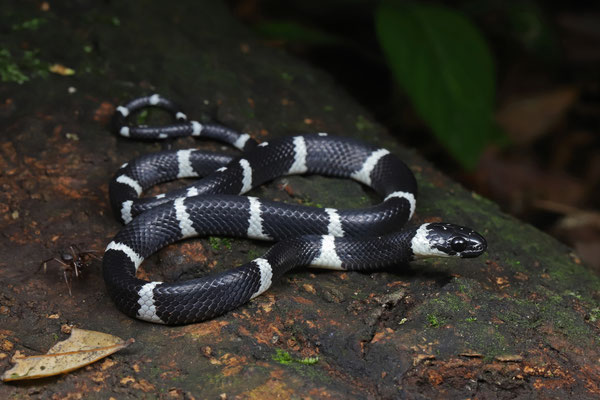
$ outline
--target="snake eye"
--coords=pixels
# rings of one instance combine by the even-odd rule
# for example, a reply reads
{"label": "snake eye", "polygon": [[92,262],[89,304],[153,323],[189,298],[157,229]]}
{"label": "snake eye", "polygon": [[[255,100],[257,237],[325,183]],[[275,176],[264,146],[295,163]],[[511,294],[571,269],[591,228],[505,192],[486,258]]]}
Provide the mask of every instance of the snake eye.
{"label": "snake eye", "polygon": [[465,250],[467,246],[467,242],[464,238],[460,237],[454,237],[451,242],[451,249],[457,252],[461,252]]}

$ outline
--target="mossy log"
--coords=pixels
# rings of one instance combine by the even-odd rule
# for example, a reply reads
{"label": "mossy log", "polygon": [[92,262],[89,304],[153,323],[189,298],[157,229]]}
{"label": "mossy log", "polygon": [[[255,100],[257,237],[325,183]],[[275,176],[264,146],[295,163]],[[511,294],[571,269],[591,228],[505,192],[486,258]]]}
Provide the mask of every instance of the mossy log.
{"label": "mossy log", "polygon": [[[36,2],[9,2],[2,6],[3,77],[21,76],[22,83],[1,83],[0,207],[2,211],[0,253],[0,369],[7,369],[12,353],[41,354],[63,336],[60,326],[67,324],[136,339],[136,344],[104,361],[60,377],[0,386],[0,398],[83,396],[87,398],[128,397],[192,398],[333,398],[596,398],[600,395],[599,332],[600,324],[599,279],[567,248],[545,234],[502,213],[495,204],[458,186],[413,152],[400,146],[401,136],[392,137],[325,74],[275,48],[267,47],[231,16],[224,5],[216,1],[146,2],[95,2],[83,0],[68,6],[51,3],[47,10]],[[204,323],[175,327],[158,326],[130,319],[116,310],[105,290],[99,261],[92,261],[68,289],[59,265],[50,262],[45,273],[40,263],[72,245],[102,251],[120,227],[110,212],[107,196],[108,180],[121,164],[139,155],[167,148],[201,147],[221,151],[221,145],[188,138],[166,143],[130,141],[110,134],[109,119],[115,106],[131,98],[157,91],[181,104],[188,115],[197,119],[213,118],[263,140],[277,136],[320,131],[360,138],[388,148],[405,159],[418,176],[420,195],[414,223],[442,220],[471,226],[488,237],[489,251],[475,260],[428,260],[370,274],[301,270],[291,273],[264,295],[229,314]],[[203,238],[168,246],[142,265],[142,276],[164,280],[181,279],[231,267],[259,255],[269,244],[235,239]],[[372,193],[354,182],[316,177],[295,177],[278,180],[254,191],[256,196],[318,206],[353,207],[378,202]],[[145,120],[164,120],[164,114],[150,111]]]}

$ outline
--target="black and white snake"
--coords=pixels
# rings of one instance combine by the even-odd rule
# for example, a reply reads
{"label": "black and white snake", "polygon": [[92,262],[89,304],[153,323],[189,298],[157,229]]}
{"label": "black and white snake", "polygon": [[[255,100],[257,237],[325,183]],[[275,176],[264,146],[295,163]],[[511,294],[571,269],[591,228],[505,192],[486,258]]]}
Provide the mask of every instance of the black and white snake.
{"label": "black and white snake", "polygon": [[[417,187],[415,178],[409,168],[388,150],[373,147],[353,139],[336,137],[323,133],[282,138],[258,144],[249,136],[217,124],[202,124],[187,119],[172,102],[158,95],[139,98],[117,108],[115,115],[116,128],[120,135],[132,138],[155,139],[189,135],[210,138],[231,144],[243,152],[238,158],[191,149],[160,152],[143,156],[121,166],[110,183],[110,197],[114,212],[126,225],[107,246],[103,260],[103,275],[110,295],[120,310],[130,316],[155,323],[182,324],[210,319],[238,307],[267,290],[275,281],[292,268],[306,265],[337,270],[368,271],[404,263],[419,257],[439,256],[476,257],[486,249],[486,240],[471,229],[447,223],[429,223],[401,230],[415,211]],[[277,241],[262,257],[225,272],[183,282],[149,282],[136,278],[136,270],[144,259],[166,245],[185,238],[207,235],[222,235]],[[382,203],[367,208],[344,210],[293,205],[241,196],[251,189],[277,177],[292,174],[316,174],[353,179],[375,190],[383,199]],[[178,120],[176,124],[165,126],[129,126],[126,117],[145,106],[156,106],[170,110]],[[138,198],[144,190],[158,183],[174,179],[205,176],[189,187],[153,197]]]}

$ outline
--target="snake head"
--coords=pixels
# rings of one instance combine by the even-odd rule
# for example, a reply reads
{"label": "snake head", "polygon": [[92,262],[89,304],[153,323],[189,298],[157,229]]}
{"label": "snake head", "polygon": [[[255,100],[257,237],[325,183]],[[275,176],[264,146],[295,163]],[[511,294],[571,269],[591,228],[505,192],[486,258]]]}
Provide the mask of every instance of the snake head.
{"label": "snake head", "polygon": [[434,257],[453,257],[470,258],[477,257],[483,253],[487,247],[487,243],[484,237],[470,228],[447,223],[426,223],[417,228],[415,234],[411,240],[411,247],[415,258]]}

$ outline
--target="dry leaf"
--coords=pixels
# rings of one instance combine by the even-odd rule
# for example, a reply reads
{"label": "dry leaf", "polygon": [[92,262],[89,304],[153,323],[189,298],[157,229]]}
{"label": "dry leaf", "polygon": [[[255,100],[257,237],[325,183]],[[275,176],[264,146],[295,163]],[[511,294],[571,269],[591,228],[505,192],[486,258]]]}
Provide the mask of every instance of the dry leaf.
{"label": "dry leaf", "polygon": [[61,64],[54,64],[49,67],[49,71],[60,75],[67,76],[74,75],[76,71],[72,69],[65,66]]}
{"label": "dry leaf", "polygon": [[514,142],[520,144],[527,144],[546,134],[562,118],[577,99],[579,92],[577,88],[571,87],[566,87],[510,102],[502,107],[496,114],[498,122]]}
{"label": "dry leaf", "polygon": [[433,360],[436,358],[435,355],[425,354],[418,354],[414,357],[413,358],[413,365],[415,365],[415,366],[423,361],[428,360]]}
{"label": "dry leaf", "polygon": [[104,333],[99,332],[73,328],[69,338],[54,345],[45,355],[31,356],[24,357],[16,354],[13,360],[17,364],[11,369],[6,371],[1,378],[6,381],[41,378],[69,372],[94,362],[130,345],[135,339],[125,341],[118,337]]}
{"label": "dry leaf", "polygon": [[501,355],[495,357],[495,360],[502,362],[519,362],[523,360],[523,357],[520,355]]}
{"label": "dry leaf", "polygon": [[483,354],[471,351],[466,351],[468,352],[459,353],[459,356],[471,358],[482,358],[483,356]]}

